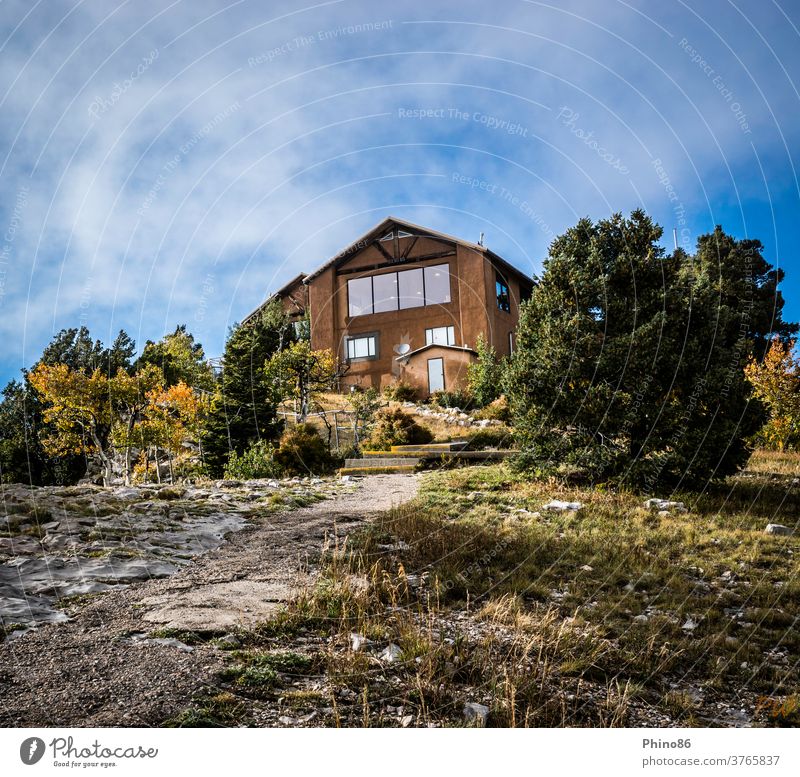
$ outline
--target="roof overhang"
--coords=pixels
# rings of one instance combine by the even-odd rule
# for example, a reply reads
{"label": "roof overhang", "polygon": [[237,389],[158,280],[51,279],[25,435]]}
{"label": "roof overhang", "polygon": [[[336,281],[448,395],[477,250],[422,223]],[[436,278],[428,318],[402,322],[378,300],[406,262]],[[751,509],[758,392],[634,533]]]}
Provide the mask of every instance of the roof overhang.
{"label": "roof overhang", "polygon": [[460,346],[440,344],[428,344],[405,354],[395,357],[395,361],[406,361],[416,355],[434,348],[438,348],[465,353],[468,353],[477,356],[477,351],[467,346]]}

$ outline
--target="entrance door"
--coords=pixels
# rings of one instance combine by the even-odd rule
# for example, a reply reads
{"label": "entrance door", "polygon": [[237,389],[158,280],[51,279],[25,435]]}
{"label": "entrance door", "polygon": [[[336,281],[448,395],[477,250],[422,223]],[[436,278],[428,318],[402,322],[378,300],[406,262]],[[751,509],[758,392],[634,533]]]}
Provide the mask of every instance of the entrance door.
{"label": "entrance door", "polygon": [[433,393],[437,391],[444,391],[444,375],[443,358],[434,358],[427,361],[428,369],[428,381],[429,393]]}

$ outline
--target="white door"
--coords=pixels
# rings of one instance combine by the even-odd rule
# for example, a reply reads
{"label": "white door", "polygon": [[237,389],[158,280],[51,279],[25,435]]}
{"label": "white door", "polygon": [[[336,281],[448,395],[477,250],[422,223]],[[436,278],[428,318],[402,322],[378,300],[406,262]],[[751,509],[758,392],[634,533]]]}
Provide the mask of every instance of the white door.
{"label": "white door", "polygon": [[433,393],[437,391],[444,391],[444,377],[443,358],[428,359],[428,377],[429,393]]}

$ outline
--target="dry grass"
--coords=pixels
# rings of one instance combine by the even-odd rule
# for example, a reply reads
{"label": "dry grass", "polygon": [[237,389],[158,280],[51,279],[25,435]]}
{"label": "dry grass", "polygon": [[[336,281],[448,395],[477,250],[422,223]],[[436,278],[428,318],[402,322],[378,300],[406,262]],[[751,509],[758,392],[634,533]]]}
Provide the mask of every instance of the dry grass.
{"label": "dry grass", "polygon": [[[502,464],[427,474],[417,501],[383,515],[373,526],[345,542],[333,541],[323,554],[320,579],[277,620],[241,637],[247,650],[259,654],[302,650],[316,677],[288,689],[246,656],[233,657],[232,685],[225,690],[246,701],[256,693],[246,683],[265,681],[256,691],[265,703],[315,709],[317,725],[466,725],[462,709],[469,700],[489,706],[489,726],[733,725],[743,708],[755,725],[791,725],[799,716],[770,714],[798,691],[800,650],[800,537],[765,535],[766,522],[794,523],[800,514],[800,491],[794,481],[800,455],[759,453],[746,473],[700,494],[658,494],[687,502],[690,512],[661,516],[643,508],[643,495],[571,488],[524,479]],[[579,513],[543,513],[539,508],[552,498],[584,502]],[[399,659],[391,663],[380,657],[389,644],[399,647]],[[354,649],[353,633],[372,642]]]}

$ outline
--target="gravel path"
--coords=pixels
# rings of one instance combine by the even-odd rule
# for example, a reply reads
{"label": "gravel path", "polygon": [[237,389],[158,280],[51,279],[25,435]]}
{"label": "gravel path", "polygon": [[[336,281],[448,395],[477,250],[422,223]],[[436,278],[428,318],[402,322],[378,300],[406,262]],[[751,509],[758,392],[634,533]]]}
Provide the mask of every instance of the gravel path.
{"label": "gravel path", "polygon": [[240,625],[246,627],[267,619],[310,578],[309,562],[318,555],[328,536],[341,536],[381,512],[412,498],[418,489],[415,475],[375,475],[358,482],[353,491],[305,508],[274,514],[251,528],[232,535],[229,542],[203,556],[170,578],[146,582],[98,596],[67,623],[47,625],[0,644],[0,726],[155,726],[186,707],[192,695],[210,683],[224,664],[222,653],[206,643],[190,651],[179,645],[149,641],[130,635],[145,635],[158,628],[227,629]]}

